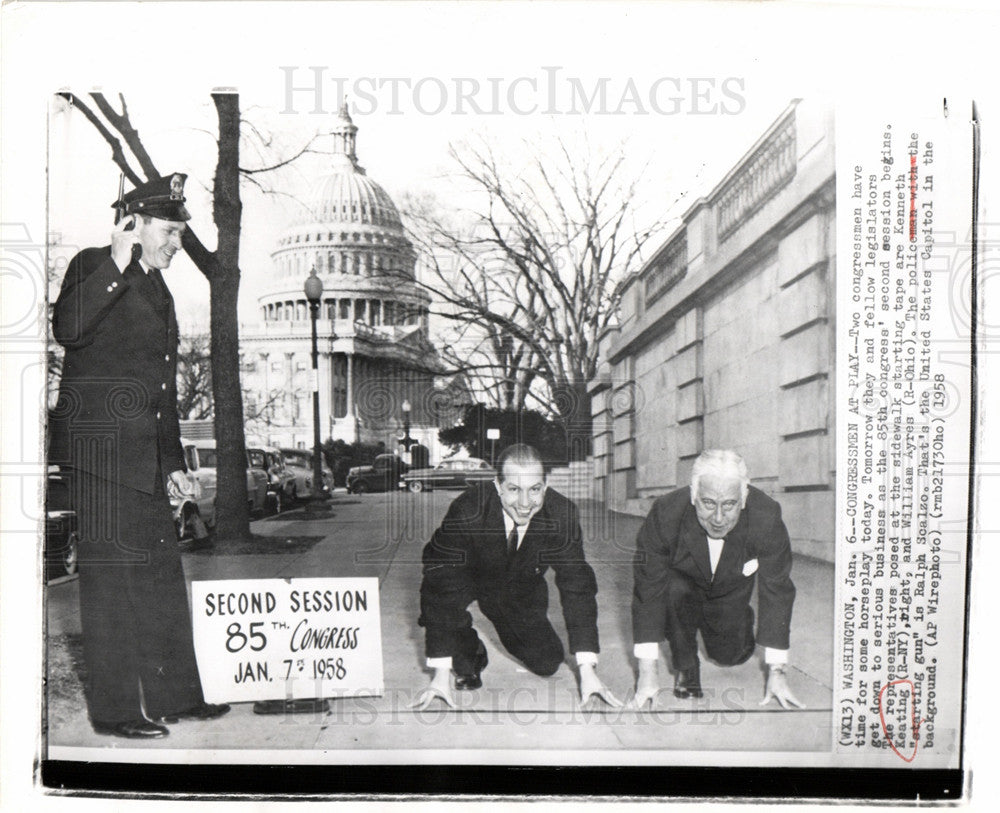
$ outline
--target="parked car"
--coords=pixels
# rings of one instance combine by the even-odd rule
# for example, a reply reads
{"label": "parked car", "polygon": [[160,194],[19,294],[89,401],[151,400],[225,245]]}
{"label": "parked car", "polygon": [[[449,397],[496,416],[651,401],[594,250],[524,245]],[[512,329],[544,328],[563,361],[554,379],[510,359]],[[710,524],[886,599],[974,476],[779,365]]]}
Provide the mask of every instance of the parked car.
{"label": "parked car", "polygon": [[[295,479],[295,498],[300,499],[305,499],[312,496],[313,468],[313,452],[307,449],[281,447],[280,450],[284,458],[286,467],[293,475]],[[321,491],[330,492],[333,487],[333,471],[322,461],[322,482]]]}
{"label": "parked car", "polygon": [[211,529],[215,523],[216,472],[214,466],[214,447],[209,454],[213,465],[209,466],[203,463],[203,457],[197,445],[204,443],[214,443],[210,441],[197,441],[181,438],[181,443],[189,474],[194,484],[194,493],[190,495],[182,495],[175,485],[168,480],[167,488],[179,540],[202,540],[209,537]]}
{"label": "parked car", "polygon": [[281,451],[275,447],[267,446],[248,446],[247,450],[253,460],[259,463],[263,456],[264,468],[268,477],[268,501],[274,513],[280,513],[286,509],[295,498],[295,478],[293,473],[287,468]]}
{"label": "parked car", "polygon": [[69,483],[66,476],[59,471],[58,467],[52,466],[48,471],[45,501],[46,517],[44,551],[44,572],[46,580],[73,575],[78,571],[79,543],[76,512],[71,508]]}
{"label": "parked car", "polygon": [[443,460],[431,468],[412,469],[402,477],[403,482],[410,491],[416,493],[435,488],[463,488],[472,483],[493,480],[498,473],[487,461],[477,458]]}
{"label": "parked car", "polygon": [[269,491],[270,479],[268,475],[266,457],[262,451],[247,449],[248,471],[247,477],[248,489],[248,499],[251,516],[261,516],[266,513],[269,502]]}
{"label": "parked car", "polygon": [[[217,489],[217,451],[216,442],[212,439],[192,441],[181,439],[185,449],[186,458],[188,457],[187,444],[194,446],[194,468],[188,458],[188,467],[202,486],[202,499],[199,503],[202,519],[209,515],[202,504],[210,496],[212,501],[210,525],[214,525],[215,519],[214,501]],[[262,467],[258,468],[247,453],[247,499],[251,516],[259,516],[265,512],[267,500],[268,477]]]}
{"label": "parked car", "polygon": [[381,454],[376,457],[372,465],[352,467],[348,472],[346,484],[348,492],[358,494],[368,492],[394,490],[400,487],[402,477],[408,470],[407,464],[394,454]]}

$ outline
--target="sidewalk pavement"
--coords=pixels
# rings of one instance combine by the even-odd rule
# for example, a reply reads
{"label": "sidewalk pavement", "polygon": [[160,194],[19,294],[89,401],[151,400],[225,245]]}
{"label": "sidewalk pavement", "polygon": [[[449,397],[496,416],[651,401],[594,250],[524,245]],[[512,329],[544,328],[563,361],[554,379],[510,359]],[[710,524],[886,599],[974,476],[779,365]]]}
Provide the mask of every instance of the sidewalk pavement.
{"label": "sidewalk pavement", "polygon": [[[761,652],[741,667],[719,668],[703,658],[702,677],[706,693],[702,700],[676,700],[669,691],[672,681],[661,646],[660,674],[665,688],[651,711],[604,708],[586,712],[579,709],[576,675],[569,662],[548,680],[528,673],[500,645],[492,625],[472,606],[473,621],[490,652],[480,691],[456,693],[457,711],[437,703],[422,713],[408,707],[430,678],[424,666],[423,631],[418,625],[421,550],[457,492],[334,495],[328,518],[310,519],[301,509],[253,523],[253,533],[275,539],[275,551],[256,555],[185,554],[187,580],[373,576],[380,581],[385,696],[329,700],[329,713],[270,716],[253,715],[251,703],[234,704],[231,712],[217,721],[174,724],[168,738],[147,743],[96,736],[89,725],[80,682],[68,688],[78,699],[53,703],[49,721],[49,744],[63,758],[73,758],[59,747],[154,749],[304,749],[308,750],[461,749],[467,761],[469,749],[570,750],[637,750],[828,751],[832,742],[833,565],[796,556],[792,576],[798,590],[792,624],[790,684],[807,710],[784,711],[774,703],[760,708],[764,679]],[[599,503],[584,502],[579,504],[587,555],[597,575],[601,652],[598,673],[620,700],[631,699],[635,677],[631,635],[632,549],[641,518],[607,512]],[[80,634],[77,583],[73,580],[48,586],[47,611],[50,658],[71,659]],[[550,619],[566,641],[557,590],[550,585]],[[282,550],[286,537],[321,536],[309,549]]]}

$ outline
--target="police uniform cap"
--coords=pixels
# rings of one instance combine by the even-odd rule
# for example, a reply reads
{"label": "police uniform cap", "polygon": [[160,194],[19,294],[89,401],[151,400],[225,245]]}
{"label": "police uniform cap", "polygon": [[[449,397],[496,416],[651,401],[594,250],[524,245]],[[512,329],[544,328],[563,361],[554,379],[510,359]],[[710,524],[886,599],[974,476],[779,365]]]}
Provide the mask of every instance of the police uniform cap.
{"label": "police uniform cap", "polygon": [[173,173],[140,185],[123,196],[122,201],[112,204],[113,209],[124,203],[125,215],[144,215],[155,218],[173,221],[187,221],[192,218],[185,206],[184,185],[187,175],[182,173]]}

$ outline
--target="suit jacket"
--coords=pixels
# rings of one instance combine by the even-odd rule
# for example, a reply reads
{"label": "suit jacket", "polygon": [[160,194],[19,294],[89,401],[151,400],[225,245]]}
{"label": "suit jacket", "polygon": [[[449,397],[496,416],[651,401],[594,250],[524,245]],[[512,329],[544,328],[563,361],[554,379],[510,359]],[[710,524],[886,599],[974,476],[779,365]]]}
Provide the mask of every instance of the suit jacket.
{"label": "suit jacket", "polygon": [[548,591],[544,573],[552,566],[569,638],[570,652],[599,652],[597,625],[596,580],[592,569],[585,559],[577,508],[571,501],[552,489],[547,489],[542,507],[531,520],[512,564],[508,569],[503,509],[493,481],[471,486],[452,502],[447,514],[423,552],[424,573],[421,589],[421,625],[427,628],[427,657],[454,656],[460,634],[472,624],[466,606],[477,600],[484,611],[504,613],[508,618],[530,620],[547,613]]}
{"label": "suit jacket", "polygon": [[758,582],[758,642],[765,647],[787,650],[795,589],[790,576],[792,557],[789,536],[782,520],[780,505],[755,487],[750,487],[747,502],[734,529],[728,534],[713,578],[711,570],[706,532],[698,522],[688,486],[657,499],[639,532],[634,570],[633,629],[635,643],[658,642],[664,639],[668,603],[666,574],[670,568],[685,575],[701,588],[707,600],[720,602],[738,612],[749,603],[755,578]]}
{"label": "suit jacket", "polygon": [[[53,313],[53,335],[65,349],[59,400],[51,415],[49,462],[64,464],[147,493],[152,493],[159,465],[164,473],[186,469],[180,441],[176,402],[176,376],[178,333],[173,301],[157,270],[150,270],[150,284],[134,283],[117,269],[108,247],[84,249],[70,261]],[[143,270],[134,259],[125,272]]]}

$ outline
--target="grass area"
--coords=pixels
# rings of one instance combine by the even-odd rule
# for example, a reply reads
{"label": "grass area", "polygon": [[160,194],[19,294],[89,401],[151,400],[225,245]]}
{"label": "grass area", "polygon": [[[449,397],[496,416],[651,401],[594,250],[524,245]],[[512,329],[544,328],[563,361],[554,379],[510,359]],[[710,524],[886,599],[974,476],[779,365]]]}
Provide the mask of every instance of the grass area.
{"label": "grass area", "polygon": [[83,657],[82,637],[78,634],[62,634],[49,637],[47,651],[47,674],[46,695],[48,707],[48,725],[52,731],[75,726],[81,718],[86,719],[87,712],[83,687],[86,676],[86,668]]}
{"label": "grass area", "polygon": [[279,535],[269,536],[252,533],[249,538],[223,539],[211,539],[207,542],[197,543],[182,543],[181,550],[185,555],[202,556],[278,555],[307,552],[325,537],[321,535]]}

